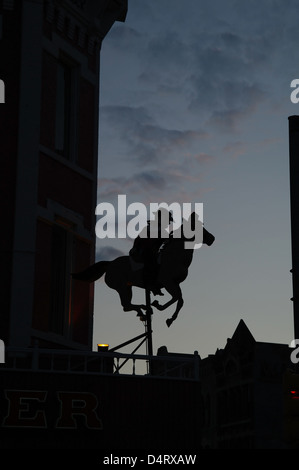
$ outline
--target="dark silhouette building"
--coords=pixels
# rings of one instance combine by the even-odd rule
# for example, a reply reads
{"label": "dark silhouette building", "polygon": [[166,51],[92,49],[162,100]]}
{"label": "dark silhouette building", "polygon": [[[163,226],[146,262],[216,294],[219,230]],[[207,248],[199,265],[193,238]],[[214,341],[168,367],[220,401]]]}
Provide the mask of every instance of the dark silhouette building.
{"label": "dark silhouette building", "polygon": [[285,430],[285,375],[292,365],[290,358],[290,348],[284,344],[268,343],[256,341],[243,320],[241,320],[231,338],[227,340],[226,346],[205,358],[201,359],[197,353],[193,355],[189,354],[169,353],[165,347],[159,348],[157,358],[157,364],[154,360],[154,372],[165,377],[192,379],[199,382],[199,394],[197,400],[200,417],[200,425],[197,430],[198,440],[197,445],[201,450],[210,449],[284,449],[288,447]]}
{"label": "dark silhouette building", "polygon": [[85,267],[94,260],[95,252],[94,214],[96,205],[98,145],[99,77],[100,50],[102,41],[115,21],[125,21],[128,0],[46,0],[7,0],[0,3],[0,78],[5,85],[5,103],[0,105],[1,205],[2,223],[1,238],[1,295],[0,336],[7,346],[27,347],[38,341],[41,346],[81,348],[92,349],[93,285],[72,285],[70,273]]}
{"label": "dark silhouette building", "polygon": [[284,406],[283,385],[284,375],[290,364],[290,350],[288,345],[280,344],[259,342],[255,340],[245,323],[241,320],[232,337],[228,340],[224,349],[217,350],[215,354],[202,360],[200,366],[200,374],[203,416],[202,431],[202,447],[216,449],[224,448],[231,449],[243,448],[256,449],[281,449],[286,448],[283,425],[284,421]]}

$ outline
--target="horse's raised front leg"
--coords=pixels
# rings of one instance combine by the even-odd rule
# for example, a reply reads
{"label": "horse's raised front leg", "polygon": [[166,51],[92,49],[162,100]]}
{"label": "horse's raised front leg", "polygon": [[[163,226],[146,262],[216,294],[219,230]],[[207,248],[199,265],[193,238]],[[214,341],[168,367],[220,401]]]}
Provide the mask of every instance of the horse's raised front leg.
{"label": "horse's raised front leg", "polygon": [[162,311],[166,309],[171,305],[176,302],[177,302],[176,310],[175,311],[172,317],[166,321],[167,326],[169,327],[177,317],[179,312],[180,311],[182,307],[184,302],[182,297],[182,293],[179,284],[171,283],[164,284],[164,286],[163,286],[166,290],[172,297],[169,301],[162,305],[156,300],[151,304],[158,309],[160,311]]}
{"label": "horse's raised front leg", "polygon": [[132,287],[129,285],[125,285],[118,288],[117,291],[120,297],[122,308],[123,306],[123,311],[127,312],[130,311],[135,311],[137,312],[137,316],[141,319],[145,319],[145,316],[143,312],[146,308],[146,306],[141,304],[141,305],[132,304],[131,302],[132,298]]}

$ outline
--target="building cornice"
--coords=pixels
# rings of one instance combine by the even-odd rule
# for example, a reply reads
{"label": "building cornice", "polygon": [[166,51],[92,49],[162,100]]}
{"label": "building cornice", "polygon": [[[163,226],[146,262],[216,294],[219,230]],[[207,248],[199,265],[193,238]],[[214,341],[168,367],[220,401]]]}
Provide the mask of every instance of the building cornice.
{"label": "building cornice", "polygon": [[117,21],[124,21],[126,16],[127,8],[127,0],[103,0],[99,1],[89,0],[47,0],[46,5],[45,16],[48,22],[54,24],[61,33],[64,32],[70,40],[74,40],[75,34],[78,47],[83,47],[87,37],[88,45],[88,51],[91,55],[97,46],[100,46],[102,41],[116,20]]}
{"label": "building cornice", "polygon": [[79,14],[80,18],[84,17],[89,30],[93,31],[95,35],[102,39],[103,39],[115,21],[125,21],[128,7],[128,0],[64,0],[60,2],[64,8],[72,10],[73,14]]}

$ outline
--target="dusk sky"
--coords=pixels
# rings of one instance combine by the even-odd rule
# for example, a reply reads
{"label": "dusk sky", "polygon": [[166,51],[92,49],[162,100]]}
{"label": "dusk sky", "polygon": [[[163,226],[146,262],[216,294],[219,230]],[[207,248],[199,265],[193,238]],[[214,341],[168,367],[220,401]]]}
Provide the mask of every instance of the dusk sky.
{"label": "dusk sky", "polygon": [[[125,193],[128,202],[203,203],[204,225],[217,238],[211,247],[204,246],[195,251],[188,278],[181,285],[185,304],[177,319],[169,329],[164,322],[175,311],[175,305],[163,312],[155,311],[153,317],[153,338],[154,354],[163,344],[172,352],[193,353],[196,349],[202,358],[225,346],[227,339],[232,336],[240,320],[244,320],[256,340],[289,344],[293,337],[290,218],[289,177],[288,116],[299,113],[299,105],[291,102],[291,81],[299,77],[299,5],[297,0],[129,0],[128,15],[125,23],[116,23],[103,42],[101,57],[99,174],[98,202],[112,202],[117,209],[117,196]],[[145,331],[135,312],[123,312],[116,292],[110,289],[101,280],[96,283],[94,342],[107,342],[113,347]],[[97,260],[110,260],[128,253],[134,241],[129,239],[97,239]],[[134,301],[145,302],[143,291],[136,289]]]}

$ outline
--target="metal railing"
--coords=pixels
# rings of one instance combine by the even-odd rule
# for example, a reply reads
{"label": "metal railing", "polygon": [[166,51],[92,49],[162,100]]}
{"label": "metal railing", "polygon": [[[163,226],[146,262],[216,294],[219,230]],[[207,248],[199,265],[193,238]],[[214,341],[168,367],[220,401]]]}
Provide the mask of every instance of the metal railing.
{"label": "metal railing", "polygon": [[70,374],[109,375],[119,374],[120,375],[143,376],[165,378],[173,378],[179,380],[199,380],[199,356],[196,354],[186,357],[178,355],[172,356],[153,356],[137,354],[130,354],[114,352],[102,352],[67,350],[45,349],[37,348],[17,349],[7,348],[5,355],[5,363],[0,365],[0,370],[19,371],[27,371]]}

